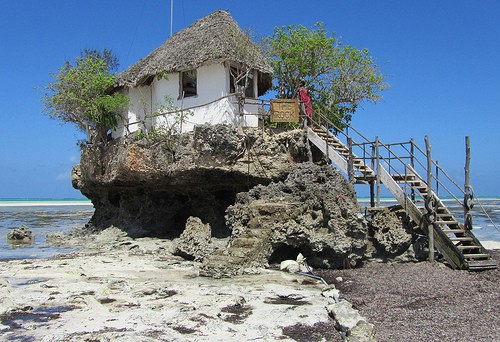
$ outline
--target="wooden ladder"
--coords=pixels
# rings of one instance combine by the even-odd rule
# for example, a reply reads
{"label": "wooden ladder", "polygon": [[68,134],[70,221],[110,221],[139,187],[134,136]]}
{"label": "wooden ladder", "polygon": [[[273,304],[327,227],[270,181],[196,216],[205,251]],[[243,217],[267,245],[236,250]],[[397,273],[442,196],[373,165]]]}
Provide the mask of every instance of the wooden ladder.
{"label": "wooden ladder", "polygon": [[[427,194],[428,186],[421,176],[409,165],[404,166],[410,171],[405,175],[397,174],[390,174],[380,162],[378,168],[380,180],[407,212],[411,219],[426,232],[429,222],[425,206],[418,206],[416,201],[412,199],[413,196],[406,194],[402,187],[410,188],[424,199],[424,204],[430,197],[434,202],[435,218],[432,222],[433,226],[435,245],[437,249],[454,269],[483,270],[497,268],[496,263],[487,252],[480,242],[471,231],[459,223],[440,198],[434,192]],[[361,158],[353,154],[346,145],[324,127],[307,128],[308,139],[333,163],[344,173],[349,174],[349,158],[352,162],[353,168],[356,173],[355,177],[355,184],[365,184],[369,183],[377,178],[376,172],[364,162],[368,159],[372,163],[372,158]]]}

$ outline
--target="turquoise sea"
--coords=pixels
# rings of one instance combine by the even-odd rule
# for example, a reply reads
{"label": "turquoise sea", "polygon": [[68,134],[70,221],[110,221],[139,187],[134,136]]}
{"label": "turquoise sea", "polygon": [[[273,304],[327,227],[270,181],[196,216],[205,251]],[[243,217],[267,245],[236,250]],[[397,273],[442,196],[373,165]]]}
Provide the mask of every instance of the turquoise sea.
{"label": "turquoise sea", "polygon": [[[44,199],[28,200],[0,199],[0,259],[34,258],[39,257],[49,257],[58,253],[71,251],[69,249],[46,246],[45,238],[46,234],[60,231],[66,232],[73,228],[83,227],[93,215],[93,207],[90,201],[69,199]],[[473,209],[474,225],[474,234],[482,241],[491,240],[500,242],[500,233],[497,227],[500,227],[500,197],[479,199],[481,206],[477,202]],[[18,228],[24,225],[29,228],[35,235],[35,242],[30,245],[10,245],[6,238],[9,231],[14,228]],[[446,204],[460,221],[463,216],[463,210],[459,203],[454,200],[444,200]],[[358,201],[361,207],[369,206],[369,200],[361,197]],[[388,206],[396,204],[393,199],[382,199],[382,204]]]}
{"label": "turquoise sea", "polygon": [[[86,200],[62,199],[34,199],[21,200],[15,199],[0,199],[0,259],[7,259],[49,257],[55,254],[69,251],[72,249],[64,248],[58,248],[46,245],[45,237],[47,233],[61,232],[66,232],[73,228],[82,227],[88,222],[92,215],[94,210],[90,201]],[[12,245],[7,242],[7,235],[10,229],[26,226],[32,231],[35,237],[34,243],[30,245],[23,244],[17,245]]]}

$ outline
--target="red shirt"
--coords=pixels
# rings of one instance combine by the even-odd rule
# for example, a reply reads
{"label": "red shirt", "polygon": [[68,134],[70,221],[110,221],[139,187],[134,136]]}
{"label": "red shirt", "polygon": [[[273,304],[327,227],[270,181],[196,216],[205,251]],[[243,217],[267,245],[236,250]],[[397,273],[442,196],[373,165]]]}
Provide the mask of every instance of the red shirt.
{"label": "red shirt", "polygon": [[300,101],[304,103],[305,107],[306,115],[310,117],[313,111],[310,95],[309,97],[308,93],[308,89],[304,87],[299,87],[298,89],[299,97]]}

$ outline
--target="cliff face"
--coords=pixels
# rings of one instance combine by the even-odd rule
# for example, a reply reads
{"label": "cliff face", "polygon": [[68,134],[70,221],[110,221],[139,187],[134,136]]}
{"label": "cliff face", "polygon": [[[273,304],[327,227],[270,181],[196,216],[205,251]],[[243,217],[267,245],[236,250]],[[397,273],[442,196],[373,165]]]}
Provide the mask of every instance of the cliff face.
{"label": "cliff face", "polygon": [[205,125],[197,127],[193,132],[180,135],[173,139],[137,140],[121,140],[105,145],[83,147],[80,164],[73,169],[72,185],[91,200],[96,211],[90,223],[98,230],[113,225],[126,231],[132,236],[152,236],[175,237],[180,235],[189,216],[199,217],[203,222],[210,224],[214,236],[227,236],[231,233],[226,226],[224,217],[226,208],[235,201],[237,192],[247,191],[256,185],[284,179],[296,163],[307,161],[310,154],[304,133],[300,129],[277,134],[257,129],[246,129],[244,133],[229,125]]}

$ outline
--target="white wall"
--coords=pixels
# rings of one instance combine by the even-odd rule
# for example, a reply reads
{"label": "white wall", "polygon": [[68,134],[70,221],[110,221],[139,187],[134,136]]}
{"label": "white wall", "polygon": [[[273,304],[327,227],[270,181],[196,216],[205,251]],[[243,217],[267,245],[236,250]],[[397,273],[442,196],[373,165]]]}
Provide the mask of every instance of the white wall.
{"label": "white wall", "polygon": [[141,87],[128,88],[129,102],[129,106],[123,115],[122,121],[118,125],[117,129],[113,130],[112,136],[116,138],[127,134],[127,129],[125,126],[128,122],[128,131],[133,132],[140,129],[146,132],[152,129],[152,122],[151,118],[146,116],[151,114],[151,103],[152,95],[150,86],[139,86]]}
{"label": "white wall", "polygon": [[[214,101],[229,94],[229,69],[223,63],[219,63],[201,67],[197,69],[197,96],[188,97],[183,99],[179,99],[179,72],[168,74],[168,79],[155,79],[150,86],[146,86],[129,89],[130,105],[127,115],[129,124],[141,120],[146,122],[145,127],[140,124],[133,124],[129,126],[130,133],[140,128],[147,131],[152,127],[171,126],[175,115],[157,116],[152,119],[145,119],[144,114],[151,115],[159,110],[162,104],[165,105],[165,94],[174,99],[173,104],[176,108],[183,109],[194,107],[192,116],[185,116],[185,121],[182,126],[182,132],[192,131],[195,125],[207,123],[211,124],[228,123],[235,126],[239,126],[238,106],[234,97]],[[256,127],[258,123],[258,115],[244,115],[243,127]],[[246,105],[244,110],[245,114],[258,113],[258,105]],[[114,138],[128,133],[122,126],[113,132]]]}

